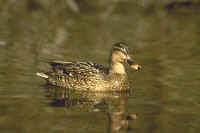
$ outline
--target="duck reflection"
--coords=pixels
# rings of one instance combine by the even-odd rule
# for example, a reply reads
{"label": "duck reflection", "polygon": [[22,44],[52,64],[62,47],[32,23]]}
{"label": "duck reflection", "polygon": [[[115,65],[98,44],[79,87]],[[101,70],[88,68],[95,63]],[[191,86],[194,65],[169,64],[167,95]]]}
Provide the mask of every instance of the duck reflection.
{"label": "duck reflection", "polygon": [[119,133],[123,131],[131,130],[131,128],[129,124],[129,121],[135,119],[136,117],[135,113],[127,114],[126,106],[128,99],[128,97],[132,94],[132,90],[120,92],[98,92],[78,91],[72,90],[70,89],[62,88],[54,86],[48,86],[47,88],[48,96],[49,100],[50,98],[50,105],[54,107],[61,106],[68,108],[70,108],[87,111],[94,112],[99,112],[99,111],[103,112],[107,116],[108,122],[107,132],[110,133]]}

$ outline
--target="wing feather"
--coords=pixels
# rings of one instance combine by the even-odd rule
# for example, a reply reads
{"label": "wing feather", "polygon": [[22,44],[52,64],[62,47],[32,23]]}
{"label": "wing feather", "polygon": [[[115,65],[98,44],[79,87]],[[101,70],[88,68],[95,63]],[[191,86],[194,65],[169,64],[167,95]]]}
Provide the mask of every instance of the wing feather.
{"label": "wing feather", "polygon": [[106,74],[108,73],[108,69],[106,68],[102,65],[97,64],[92,62],[69,62],[57,61],[53,61],[48,63],[52,66],[53,71],[59,73],[64,73],[68,74],[73,73],[80,73],[84,74],[82,73],[98,74]]}

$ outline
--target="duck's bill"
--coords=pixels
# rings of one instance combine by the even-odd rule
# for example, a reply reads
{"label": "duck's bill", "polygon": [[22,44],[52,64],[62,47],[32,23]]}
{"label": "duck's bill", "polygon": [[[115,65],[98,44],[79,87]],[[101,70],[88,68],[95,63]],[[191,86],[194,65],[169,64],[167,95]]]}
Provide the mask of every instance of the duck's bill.
{"label": "duck's bill", "polygon": [[137,70],[141,69],[141,66],[137,64],[136,64],[131,60],[127,60],[127,62],[130,66],[132,69]]}
{"label": "duck's bill", "polygon": [[133,64],[135,65],[131,65],[130,67],[135,70],[137,70],[141,69],[141,66],[137,64]]}

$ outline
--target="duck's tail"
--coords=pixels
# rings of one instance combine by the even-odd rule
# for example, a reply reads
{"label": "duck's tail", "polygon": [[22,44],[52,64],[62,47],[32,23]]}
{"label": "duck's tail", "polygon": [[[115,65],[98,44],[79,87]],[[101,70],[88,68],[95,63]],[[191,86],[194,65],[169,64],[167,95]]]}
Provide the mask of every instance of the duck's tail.
{"label": "duck's tail", "polygon": [[49,77],[47,74],[38,72],[37,71],[36,75],[45,79],[48,79]]}

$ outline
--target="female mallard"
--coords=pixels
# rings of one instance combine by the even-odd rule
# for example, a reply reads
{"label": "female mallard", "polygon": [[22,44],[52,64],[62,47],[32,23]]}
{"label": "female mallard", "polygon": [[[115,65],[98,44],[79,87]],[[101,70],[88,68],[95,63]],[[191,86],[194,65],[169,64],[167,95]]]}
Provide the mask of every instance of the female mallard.
{"label": "female mallard", "polygon": [[113,45],[111,52],[111,54],[109,68],[105,68],[104,66],[94,63],[90,62],[67,62],[57,61],[49,62],[52,68],[52,71],[44,73],[37,73],[37,75],[45,79],[46,79],[47,83],[53,85],[62,87],[66,88],[70,88],[78,90],[100,91],[118,91],[125,90],[129,89],[129,83],[127,79],[127,76],[124,65],[125,63],[129,64],[131,68],[138,70],[141,67],[138,65],[133,63],[129,54],[128,49],[128,48],[124,43],[120,42]]}

